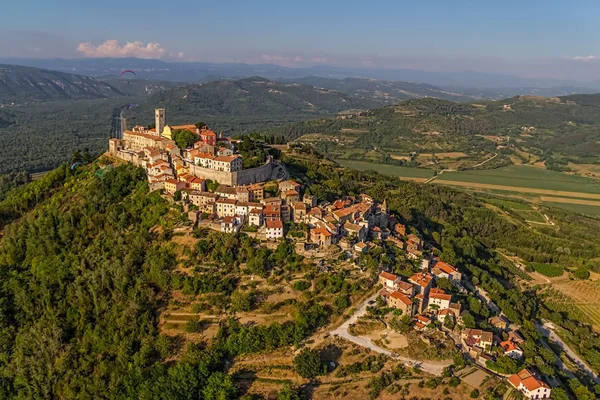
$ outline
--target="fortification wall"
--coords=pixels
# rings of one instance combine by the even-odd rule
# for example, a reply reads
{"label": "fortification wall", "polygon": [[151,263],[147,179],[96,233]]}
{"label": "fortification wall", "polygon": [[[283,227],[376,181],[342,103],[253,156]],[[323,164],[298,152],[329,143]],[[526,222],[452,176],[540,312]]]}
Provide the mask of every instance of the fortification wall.
{"label": "fortification wall", "polygon": [[195,165],[190,165],[189,168],[191,174],[198,177],[215,181],[221,184],[232,186],[247,185],[269,180],[272,172],[272,160],[270,157],[265,164],[259,167],[252,168],[234,172],[219,171]]}
{"label": "fortification wall", "polygon": [[209,179],[218,183],[231,186],[235,186],[237,181],[236,180],[235,172],[219,171],[195,165],[189,165],[190,174],[203,179]]}
{"label": "fortification wall", "polygon": [[237,185],[248,185],[269,180],[271,176],[273,167],[271,158],[269,158],[265,164],[259,167],[247,169],[242,170],[237,172]]}

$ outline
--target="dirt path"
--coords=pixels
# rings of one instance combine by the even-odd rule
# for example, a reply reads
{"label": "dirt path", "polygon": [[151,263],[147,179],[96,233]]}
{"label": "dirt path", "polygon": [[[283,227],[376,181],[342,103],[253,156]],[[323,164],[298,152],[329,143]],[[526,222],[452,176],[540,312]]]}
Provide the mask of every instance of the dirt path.
{"label": "dirt path", "polygon": [[374,294],[368,298],[359,306],[351,317],[336,329],[329,333],[333,336],[338,336],[361,346],[403,362],[409,366],[417,366],[424,371],[434,375],[442,375],[444,368],[452,364],[452,361],[443,362],[445,361],[436,362],[415,360],[407,357],[400,356],[392,352],[372,343],[369,337],[363,336],[354,336],[349,333],[348,330],[349,325],[355,323],[358,319],[360,317],[366,314],[369,302],[376,300],[377,294]]}
{"label": "dirt path", "polygon": [[472,167],[470,168],[475,168],[481,166],[490,161],[498,156],[498,153],[495,153],[492,157],[480,163],[475,165]]}

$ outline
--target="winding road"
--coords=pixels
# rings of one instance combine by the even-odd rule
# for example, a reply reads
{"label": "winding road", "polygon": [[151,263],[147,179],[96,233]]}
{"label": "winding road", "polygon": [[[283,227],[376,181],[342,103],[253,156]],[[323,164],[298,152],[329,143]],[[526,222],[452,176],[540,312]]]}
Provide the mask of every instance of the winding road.
{"label": "winding road", "polygon": [[416,366],[428,373],[436,375],[442,375],[444,368],[452,364],[452,361],[442,362],[436,362],[415,360],[407,357],[400,356],[392,352],[374,344],[368,337],[362,336],[353,336],[348,331],[349,326],[354,323],[362,316],[366,315],[368,304],[377,298],[377,294],[375,294],[363,301],[352,316],[335,330],[330,331],[331,335],[343,338],[356,344],[382,354],[384,354],[396,360],[403,362],[409,366]]}
{"label": "winding road", "polygon": [[589,376],[595,383],[600,384],[600,379],[594,372],[575,351],[572,350],[554,331],[554,326],[550,323],[546,323],[542,325],[538,323],[535,323],[535,327],[541,334],[557,344],[578,367]]}

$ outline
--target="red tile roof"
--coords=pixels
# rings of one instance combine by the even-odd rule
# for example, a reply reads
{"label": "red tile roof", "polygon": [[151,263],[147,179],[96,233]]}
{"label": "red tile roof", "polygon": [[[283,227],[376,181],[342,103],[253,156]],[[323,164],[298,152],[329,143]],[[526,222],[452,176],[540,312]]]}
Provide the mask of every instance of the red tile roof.
{"label": "red tile roof", "polygon": [[266,228],[269,229],[279,229],[283,228],[283,224],[282,221],[266,221]]}
{"label": "red tile roof", "polygon": [[379,276],[384,278],[385,279],[394,281],[399,277],[394,274],[387,272],[384,271],[380,273]]}
{"label": "red tile roof", "polygon": [[412,302],[409,297],[399,292],[395,291],[391,293],[390,296],[402,302],[406,305],[412,305]]}

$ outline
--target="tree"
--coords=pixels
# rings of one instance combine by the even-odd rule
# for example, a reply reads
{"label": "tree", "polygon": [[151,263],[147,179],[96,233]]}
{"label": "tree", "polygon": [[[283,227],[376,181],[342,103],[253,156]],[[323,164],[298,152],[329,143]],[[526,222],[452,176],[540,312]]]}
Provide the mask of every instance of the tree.
{"label": "tree", "polygon": [[453,288],[453,286],[450,280],[446,278],[438,278],[436,281],[436,283],[437,287],[446,291],[451,291]]}
{"label": "tree", "polygon": [[207,124],[201,121],[194,124],[198,129],[201,129],[206,128]]}
{"label": "tree", "polygon": [[202,392],[205,400],[226,400],[235,398],[237,391],[236,387],[230,376],[222,372],[214,372],[208,379],[207,383]]}
{"label": "tree", "polygon": [[470,397],[474,399],[479,397],[479,390],[475,389],[474,390],[470,392]]}
{"label": "tree", "polygon": [[294,363],[296,367],[296,371],[301,377],[311,379],[317,376],[325,373],[326,366],[321,362],[320,356],[318,351],[305,347],[294,359]]}
{"label": "tree", "polygon": [[301,398],[299,394],[298,395],[298,390],[292,387],[289,384],[285,384],[282,389],[278,392],[277,400],[300,400]]}
{"label": "tree", "polygon": [[462,320],[465,327],[468,328],[475,328],[476,326],[475,319],[470,313],[466,313],[466,314],[462,316]]}
{"label": "tree", "polygon": [[182,193],[179,189],[178,191],[174,192],[173,196],[173,200],[176,201],[180,201],[182,198]]}
{"label": "tree", "polygon": [[179,148],[183,150],[190,147],[199,140],[199,136],[193,132],[183,129],[181,130],[174,130],[172,134],[173,139],[176,143]]}
{"label": "tree", "polygon": [[235,291],[231,296],[231,306],[234,311],[239,312],[243,312],[250,311],[251,307],[251,295],[247,293],[239,291]]}

